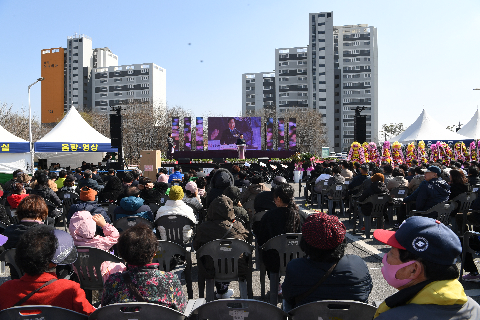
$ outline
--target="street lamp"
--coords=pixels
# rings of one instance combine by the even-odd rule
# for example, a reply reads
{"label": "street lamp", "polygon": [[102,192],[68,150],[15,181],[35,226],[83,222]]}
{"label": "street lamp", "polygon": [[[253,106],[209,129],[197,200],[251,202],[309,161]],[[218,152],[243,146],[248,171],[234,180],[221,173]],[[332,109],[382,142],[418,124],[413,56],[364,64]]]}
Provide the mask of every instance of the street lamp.
{"label": "street lamp", "polygon": [[32,117],[31,105],[30,92],[30,88],[37,83],[44,80],[44,78],[40,76],[35,82],[28,86],[28,94],[29,114],[29,141],[30,145],[31,161],[31,173],[33,177],[34,171],[34,149],[32,135],[32,123],[31,125]]}

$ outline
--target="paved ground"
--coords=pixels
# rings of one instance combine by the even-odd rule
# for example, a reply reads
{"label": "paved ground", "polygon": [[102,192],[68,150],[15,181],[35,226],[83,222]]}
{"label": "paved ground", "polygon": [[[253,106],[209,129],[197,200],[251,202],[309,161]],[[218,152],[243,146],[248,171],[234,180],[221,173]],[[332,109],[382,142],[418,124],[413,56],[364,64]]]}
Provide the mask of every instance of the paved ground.
{"label": "paved ground", "polygon": [[[364,259],[370,271],[373,281],[373,289],[369,298],[369,303],[376,301],[382,301],[397,290],[388,285],[381,274],[381,262],[383,255],[389,248],[372,238],[367,240],[362,234],[352,235],[352,226],[347,217],[340,216],[340,220],[347,226],[347,238],[348,242],[346,254],[355,254]],[[463,282],[467,294],[480,303],[480,283]],[[198,277],[198,270],[195,257],[193,255],[193,268],[192,273],[194,298],[198,298],[198,288],[197,283]],[[255,299],[260,299],[260,278],[259,271],[255,270],[253,274],[253,290]],[[301,207],[303,214],[308,214],[314,212],[311,207],[305,207],[305,198],[299,196],[296,201]],[[0,284],[9,279],[9,271],[7,267],[4,271],[0,269]],[[231,288],[235,290],[234,298],[239,298],[238,282],[231,282]],[[182,277],[182,283],[184,287],[184,292],[186,292],[185,281],[181,275],[182,271],[178,269],[177,273]],[[295,195],[298,195],[298,184],[292,184],[296,191]],[[269,290],[269,285],[267,282],[266,289],[267,295]],[[279,302],[278,307],[282,306]],[[255,262],[255,256],[253,261]]]}

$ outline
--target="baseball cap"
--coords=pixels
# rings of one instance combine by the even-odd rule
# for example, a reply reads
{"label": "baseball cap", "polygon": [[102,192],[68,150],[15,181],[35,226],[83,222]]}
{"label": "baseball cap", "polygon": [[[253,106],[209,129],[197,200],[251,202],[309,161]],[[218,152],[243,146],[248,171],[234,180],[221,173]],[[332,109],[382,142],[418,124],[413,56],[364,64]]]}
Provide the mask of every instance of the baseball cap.
{"label": "baseball cap", "polygon": [[58,265],[66,265],[71,264],[75,262],[77,258],[77,252],[72,236],[64,231],[59,230],[55,228],[54,233],[58,241],[58,246],[51,261]]}
{"label": "baseball cap", "polygon": [[396,248],[406,250],[417,255],[425,260],[442,265],[451,265],[455,263],[458,256],[462,251],[462,246],[459,239],[455,233],[441,222],[431,218],[419,216],[413,216],[405,220],[397,231],[393,231],[378,229],[374,231],[374,237],[379,241]]}
{"label": "baseball cap", "polygon": [[432,172],[437,174],[437,176],[440,176],[441,174],[441,169],[439,167],[435,166],[431,165],[433,166],[428,167],[426,171],[427,172]]}
{"label": "baseball cap", "polygon": [[369,167],[367,165],[363,164],[360,166],[360,169],[368,172],[369,171]]}
{"label": "baseball cap", "polygon": [[327,250],[334,249],[344,241],[346,230],[345,225],[340,221],[339,221],[337,216],[333,215],[328,215],[322,212],[316,214],[312,214],[308,216],[302,227],[302,235],[307,244],[316,248]]}

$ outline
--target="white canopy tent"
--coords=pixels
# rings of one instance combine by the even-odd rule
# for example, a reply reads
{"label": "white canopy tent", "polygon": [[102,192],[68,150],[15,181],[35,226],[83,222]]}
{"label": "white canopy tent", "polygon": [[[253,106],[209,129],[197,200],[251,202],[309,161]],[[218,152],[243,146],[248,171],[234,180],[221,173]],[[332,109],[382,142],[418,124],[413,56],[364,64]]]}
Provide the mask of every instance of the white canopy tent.
{"label": "white canopy tent", "polygon": [[30,149],[29,142],[14,135],[8,131],[4,128],[0,126],[0,173],[11,173],[18,169],[22,169],[23,171],[27,171],[27,168],[30,164]]}
{"label": "white canopy tent", "polygon": [[52,163],[59,163],[65,167],[69,166],[74,167],[80,166],[82,161],[95,164],[101,161],[105,152],[117,152],[117,149],[111,147],[111,140],[98,132],[87,123],[81,116],[75,108],[71,108],[61,121],[48,133],[45,136],[35,143],[35,151],[38,159],[47,159],[48,166]]}
{"label": "white canopy tent", "polygon": [[450,141],[469,140],[469,138],[465,136],[458,133],[453,132],[445,128],[435,120],[429,116],[424,109],[420,115],[413,124],[408,127],[405,131],[389,140],[391,142],[397,141],[403,144],[406,144],[411,142],[423,140],[424,141],[443,141],[445,142]]}
{"label": "white canopy tent", "polygon": [[465,136],[471,139],[475,139],[476,140],[480,139],[480,115],[478,109],[477,110],[473,116],[468,123],[463,126],[457,133]]}

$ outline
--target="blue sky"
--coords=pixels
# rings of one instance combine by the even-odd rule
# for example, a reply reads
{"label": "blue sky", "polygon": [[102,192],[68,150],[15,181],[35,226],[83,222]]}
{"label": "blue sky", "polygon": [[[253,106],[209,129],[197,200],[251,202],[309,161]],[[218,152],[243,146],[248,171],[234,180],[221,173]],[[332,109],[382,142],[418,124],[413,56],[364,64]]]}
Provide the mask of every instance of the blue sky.
{"label": "blue sky", "polygon": [[[274,70],[274,48],[308,45],[308,14],[312,12],[333,11],[334,25],[365,23],[378,27],[379,66],[379,124],[397,122],[411,125],[423,108],[444,126],[460,122],[467,123],[480,103],[480,92],[471,89],[480,88],[479,39],[480,17],[480,0],[440,1],[292,1],[277,0],[193,1],[109,1],[66,1],[48,0],[42,1],[0,0],[0,59],[2,66],[0,81],[0,102],[11,104],[17,109],[28,105],[27,86],[40,76],[41,68],[40,50],[45,48],[66,47],[66,38],[76,32],[88,35],[93,39],[93,47],[108,47],[119,56],[119,64],[153,62],[167,69],[167,100],[169,105],[179,105],[193,111],[194,115],[237,115],[241,109],[241,73],[269,71]],[[32,107],[35,114],[40,114],[40,84],[32,88]]]}

